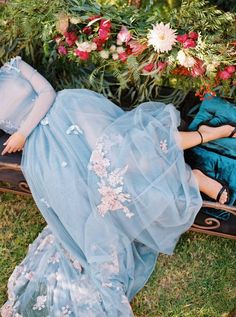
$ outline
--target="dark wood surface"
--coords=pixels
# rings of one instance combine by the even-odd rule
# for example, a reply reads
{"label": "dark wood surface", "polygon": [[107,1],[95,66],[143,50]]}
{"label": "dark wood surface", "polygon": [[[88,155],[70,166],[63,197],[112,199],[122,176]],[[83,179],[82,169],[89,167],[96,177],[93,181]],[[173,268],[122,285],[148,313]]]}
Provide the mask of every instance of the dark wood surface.
{"label": "dark wood surface", "polygon": [[[214,208],[216,209],[220,207],[220,210],[224,208],[230,213],[230,217],[228,221],[223,220],[219,220],[213,217],[206,215],[201,209],[197,216],[193,225],[190,230],[207,234],[220,236],[222,237],[236,239],[236,207],[224,206],[220,205],[216,203],[208,202],[204,202],[203,206]],[[16,194],[27,195],[31,195],[29,188],[21,170],[20,166],[21,160],[21,151],[16,153],[9,154],[3,155],[5,156],[0,155],[0,192],[11,192]],[[0,154],[4,148],[3,144],[9,136],[0,130]]]}

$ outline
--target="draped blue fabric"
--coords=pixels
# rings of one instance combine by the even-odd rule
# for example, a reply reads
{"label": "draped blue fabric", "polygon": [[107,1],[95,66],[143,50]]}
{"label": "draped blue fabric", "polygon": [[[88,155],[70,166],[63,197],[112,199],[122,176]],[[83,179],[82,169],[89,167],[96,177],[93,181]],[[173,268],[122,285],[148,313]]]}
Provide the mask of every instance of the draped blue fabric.
{"label": "draped blue fabric", "polygon": [[[8,282],[8,300],[2,308],[2,316],[47,317],[68,316],[72,317],[133,316],[132,309],[129,302],[144,285],[152,272],[159,253],[172,254],[180,235],[191,226],[202,202],[196,181],[190,169],[185,163],[178,138],[179,115],[173,106],[155,102],[144,103],[129,112],[125,112],[100,94],[84,89],[71,89],[59,91],[52,107],[27,139],[24,149],[21,166],[37,206],[47,222],[47,226],[31,246],[24,260],[14,271]],[[9,88],[6,82],[0,90]]]}
{"label": "draped blue fabric", "polygon": [[[230,190],[229,205],[236,205],[236,179],[235,175],[236,163],[236,138],[222,138],[209,142],[208,142],[190,149],[188,151],[187,159],[192,168],[197,168],[210,177],[226,184]],[[226,124],[230,124],[236,127],[236,105],[225,100],[219,97],[214,97],[208,94],[207,94],[201,104],[198,112],[189,126],[189,130],[197,130],[201,124],[206,124],[212,126],[218,126]],[[203,211],[210,215],[223,220],[228,220],[230,217],[230,213],[220,210],[212,210],[214,209],[204,207]],[[204,198],[210,200],[209,196]]]}

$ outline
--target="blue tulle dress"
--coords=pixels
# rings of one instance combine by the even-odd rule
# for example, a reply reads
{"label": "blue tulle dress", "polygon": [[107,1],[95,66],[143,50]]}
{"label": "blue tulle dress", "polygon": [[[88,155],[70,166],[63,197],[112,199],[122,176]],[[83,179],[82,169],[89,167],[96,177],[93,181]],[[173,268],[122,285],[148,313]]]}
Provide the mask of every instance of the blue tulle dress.
{"label": "blue tulle dress", "polygon": [[[25,259],[15,269],[8,282],[8,300],[1,311],[3,317],[60,317],[64,316],[75,317],[124,317],[133,316],[130,300],[143,287],[153,270],[159,253],[172,254],[180,235],[191,226],[202,202],[196,181],[190,169],[185,163],[182,150],[179,145],[177,129],[179,122],[179,115],[173,106],[155,102],[143,103],[130,112],[125,112],[102,95],[85,89],[67,89],[58,92],[55,100],[45,116],[29,135],[24,148],[21,165],[23,172],[32,192],[33,197],[48,225],[31,245]],[[0,93],[3,104],[12,85],[19,85],[23,91],[27,80],[22,74],[13,60],[10,67],[3,67],[0,73]],[[17,119],[12,113],[11,119],[0,118],[1,128],[8,132]],[[17,103],[17,109],[28,107],[28,102]],[[26,95],[35,95],[33,88]]]}

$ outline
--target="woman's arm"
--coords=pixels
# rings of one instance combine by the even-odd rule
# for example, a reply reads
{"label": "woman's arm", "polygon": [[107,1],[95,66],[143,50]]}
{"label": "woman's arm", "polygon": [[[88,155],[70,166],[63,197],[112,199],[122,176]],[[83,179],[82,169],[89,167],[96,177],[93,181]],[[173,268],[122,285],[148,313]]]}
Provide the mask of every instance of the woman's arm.
{"label": "woman's arm", "polygon": [[4,142],[5,147],[1,154],[3,155],[7,153],[10,153],[22,150],[26,140],[28,136],[46,114],[53,103],[56,96],[56,94],[53,88],[49,82],[33,68],[22,60],[20,60],[18,66],[23,75],[31,84],[37,94],[33,107],[26,119],[22,123],[18,131],[11,135],[5,143]]}
{"label": "woman's arm", "polygon": [[34,102],[33,107],[31,111],[28,115],[25,121],[23,122],[18,130],[21,133],[27,138],[28,136],[46,114],[53,103],[56,96],[56,94],[53,88],[49,82],[32,67],[23,61],[21,59],[19,63],[19,68],[22,74],[31,84],[37,94],[37,96]]}

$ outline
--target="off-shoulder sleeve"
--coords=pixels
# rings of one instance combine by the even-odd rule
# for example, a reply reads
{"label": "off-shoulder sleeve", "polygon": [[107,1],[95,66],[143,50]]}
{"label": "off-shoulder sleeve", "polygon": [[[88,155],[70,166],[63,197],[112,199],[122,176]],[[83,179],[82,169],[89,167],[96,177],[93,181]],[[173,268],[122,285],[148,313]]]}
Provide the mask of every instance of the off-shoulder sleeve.
{"label": "off-shoulder sleeve", "polygon": [[28,136],[46,114],[53,103],[54,99],[55,99],[56,95],[55,91],[49,82],[40,74],[32,67],[28,64],[21,60],[20,61],[18,66],[23,75],[31,84],[33,88],[38,95],[34,103],[33,107],[31,111],[28,115],[25,121],[23,122],[18,130],[20,132],[26,137]]}

